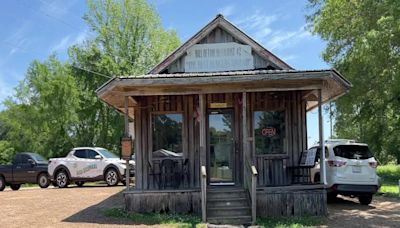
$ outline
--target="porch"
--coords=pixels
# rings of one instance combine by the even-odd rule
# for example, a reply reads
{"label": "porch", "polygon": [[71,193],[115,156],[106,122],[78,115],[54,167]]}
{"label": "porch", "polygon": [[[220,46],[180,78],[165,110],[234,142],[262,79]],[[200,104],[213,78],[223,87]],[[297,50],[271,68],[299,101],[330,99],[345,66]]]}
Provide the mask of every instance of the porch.
{"label": "porch", "polygon": [[[105,101],[122,111],[134,124],[135,139],[134,146],[136,165],[135,188],[125,191],[126,208],[132,211],[153,212],[197,213],[202,215],[204,221],[212,220],[214,211],[224,211],[228,213],[241,213],[248,210],[241,221],[255,221],[256,216],[322,215],[326,213],[326,199],[322,171],[320,183],[313,183],[310,170],[317,159],[324,160],[324,153],[310,161],[307,155],[306,111],[319,106],[320,136],[322,140],[322,117],[321,104],[344,92],[329,89],[333,87],[341,88],[346,81],[335,71],[270,71],[260,70],[223,73],[173,74],[121,78],[104,86],[112,88],[112,92],[100,89],[99,93]],[[214,198],[222,198],[220,203],[210,202]],[[238,195],[230,194],[233,189]],[[236,207],[232,206],[232,202],[237,202]]]}

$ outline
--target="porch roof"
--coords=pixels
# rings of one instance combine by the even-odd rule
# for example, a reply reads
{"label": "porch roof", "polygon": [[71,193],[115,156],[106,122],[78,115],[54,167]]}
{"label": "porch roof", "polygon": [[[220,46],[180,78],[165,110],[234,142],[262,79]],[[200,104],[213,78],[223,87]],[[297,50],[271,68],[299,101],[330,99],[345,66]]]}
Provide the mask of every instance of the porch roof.
{"label": "porch roof", "polygon": [[[260,70],[238,71],[215,72],[205,73],[185,73],[163,74],[150,74],[135,76],[123,76],[115,77],[108,81],[96,90],[97,95],[104,101],[118,110],[123,112],[124,108],[124,96],[176,95],[216,93],[250,92],[261,91],[279,91],[298,90],[311,91],[306,95],[310,98],[305,97],[308,101],[308,110],[315,108],[318,104],[315,98],[317,88],[322,90],[322,101],[326,103],[348,92],[352,84],[334,69],[325,69],[323,70]],[[129,99],[129,107],[135,106],[135,99]]]}

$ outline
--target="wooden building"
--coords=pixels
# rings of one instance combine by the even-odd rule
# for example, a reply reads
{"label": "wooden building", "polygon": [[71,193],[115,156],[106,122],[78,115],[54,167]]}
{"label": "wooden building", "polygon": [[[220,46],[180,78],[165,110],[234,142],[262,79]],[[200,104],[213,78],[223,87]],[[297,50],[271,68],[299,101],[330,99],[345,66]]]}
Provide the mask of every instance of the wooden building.
{"label": "wooden building", "polygon": [[[124,192],[127,209],[131,211],[150,212],[197,213],[206,221],[218,223],[254,223],[256,216],[323,215],[327,213],[323,171],[319,183],[312,183],[308,166],[305,161],[307,146],[306,112],[319,107],[320,139],[323,139],[321,105],[339,97],[348,91],[352,85],[334,69],[322,70],[296,70],[270,52],[225,19],[221,14],[145,75],[122,76],[111,79],[96,91],[102,100],[121,112],[135,124],[134,152],[136,161],[135,186]],[[324,153],[319,154],[324,160]]]}

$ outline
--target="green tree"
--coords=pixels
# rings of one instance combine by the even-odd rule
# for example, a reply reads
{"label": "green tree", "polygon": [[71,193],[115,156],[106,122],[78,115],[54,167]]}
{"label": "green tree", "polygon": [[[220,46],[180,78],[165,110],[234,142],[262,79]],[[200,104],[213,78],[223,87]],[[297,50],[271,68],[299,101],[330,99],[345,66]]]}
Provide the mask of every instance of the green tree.
{"label": "green tree", "polygon": [[6,110],[1,113],[0,117],[0,121],[7,131],[3,137],[3,141],[0,145],[0,152],[4,154],[14,153],[16,151],[33,151],[38,152],[47,157],[64,155],[73,145],[73,141],[71,137],[74,133],[74,127],[78,120],[75,111],[75,107],[79,105],[78,94],[79,94],[74,77],[71,76],[69,68],[60,62],[52,55],[48,60],[42,63],[35,61],[31,64],[25,78],[16,89],[16,95],[5,102]]}
{"label": "green tree", "polygon": [[355,138],[370,145],[372,149],[382,162],[386,162],[395,159],[400,163],[400,104],[400,1],[392,0],[377,1],[373,0],[354,0],[350,1],[332,0],[308,0],[311,12],[307,17],[311,30],[327,42],[327,47],[323,53],[324,60],[331,64],[348,78],[354,86],[348,94],[335,102],[336,114],[336,123],[335,127],[338,137]]}
{"label": "green tree", "polygon": [[94,39],[86,41],[83,45],[72,46],[69,51],[71,64],[76,67],[73,71],[81,91],[80,98],[81,102],[78,112],[80,123],[77,127],[77,145],[95,145],[117,150],[119,146],[119,140],[123,133],[123,117],[110,107],[97,99],[95,90],[109,79],[80,69],[81,68],[107,75],[136,75],[143,74],[160,61],[177,47],[180,42],[175,31],[168,31],[163,29],[160,18],[152,6],[144,0],[137,0],[133,1],[123,0],[116,1],[110,0],[89,0],[88,4],[89,12],[83,17],[95,35]]}

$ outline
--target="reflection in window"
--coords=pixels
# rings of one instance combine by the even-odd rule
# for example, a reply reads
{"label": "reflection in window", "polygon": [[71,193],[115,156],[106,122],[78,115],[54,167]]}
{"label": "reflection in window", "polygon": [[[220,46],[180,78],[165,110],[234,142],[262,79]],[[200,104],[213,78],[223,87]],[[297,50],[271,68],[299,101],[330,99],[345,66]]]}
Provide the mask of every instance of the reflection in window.
{"label": "reflection in window", "polygon": [[255,142],[256,154],[260,155],[263,154],[281,154],[285,153],[284,149],[285,131],[285,111],[272,111],[268,112],[264,111],[255,111],[254,114],[254,122],[255,138]]}
{"label": "reflection in window", "polygon": [[153,158],[166,157],[182,157],[182,127],[183,119],[182,114],[154,114],[152,117],[152,130]]}

